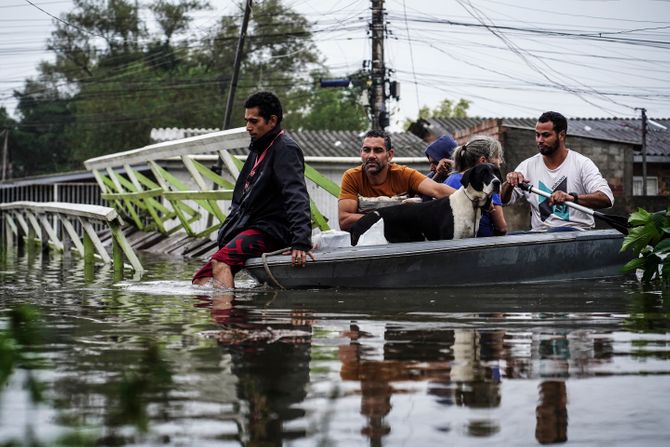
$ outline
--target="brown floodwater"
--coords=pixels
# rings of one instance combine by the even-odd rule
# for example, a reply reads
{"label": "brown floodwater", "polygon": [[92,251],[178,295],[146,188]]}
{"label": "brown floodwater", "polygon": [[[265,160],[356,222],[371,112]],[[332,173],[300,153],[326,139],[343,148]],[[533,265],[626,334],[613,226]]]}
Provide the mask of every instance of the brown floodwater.
{"label": "brown floodwater", "polygon": [[532,446],[549,443],[619,446],[665,446],[668,442],[670,384],[669,292],[644,289],[630,278],[554,284],[475,288],[403,290],[323,290],[277,291],[257,286],[247,276],[233,295],[190,285],[189,278],[199,263],[175,258],[145,257],[143,263],[149,272],[141,278],[117,278],[108,267],[86,270],[79,259],[33,252],[3,251],[0,266],[0,445],[10,445],[335,446],[505,446]]}

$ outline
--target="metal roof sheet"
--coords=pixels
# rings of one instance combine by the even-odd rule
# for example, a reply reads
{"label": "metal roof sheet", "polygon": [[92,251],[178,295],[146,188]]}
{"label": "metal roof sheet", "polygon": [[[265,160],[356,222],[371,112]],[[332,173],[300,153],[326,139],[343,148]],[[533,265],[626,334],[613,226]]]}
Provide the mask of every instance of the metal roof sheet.
{"label": "metal roof sheet", "polygon": [[[568,118],[568,135],[573,136],[625,143],[637,146],[641,146],[641,119],[633,118]],[[647,124],[647,154],[651,156],[670,156],[670,118],[654,119]],[[438,130],[442,133],[453,133],[459,130],[464,130],[475,126],[488,119],[501,119],[501,118],[432,118],[427,120],[431,125],[432,129]],[[537,120],[536,118],[502,118],[503,127],[534,128]],[[659,124],[665,128],[658,127],[655,123]]]}
{"label": "metal roof sheet", "polygon": [[[295,131],[289,130],[288,134],[298,142],[306,156],[325,157],[349,157],[358,155],[363,132],[349,131],[310,130]],[[638,149],[641,144],[641,120],[629,118],[568,118],[568,135],[631,144]],[[537,118],[431,118],[427,120],[435,134],[441,135],[446,133],[453,134],[459,130],[466,130],[490,119],[502,119],[502,126],[533,129]],[[647,155],[652,156],[670,156],[670,118],[652,119],[647,128]],[[420,138],[409,132],[391,133],[396,157],[423,157],[426,144]],[[160,128],[151,130],[151,139],[156,142],[176,139],[218,131],[218,129],[194,129]],[[245,154],[246,147],[233,151],[236,154]],[[661,128],[652,123],[657,123],[667,128]]]}
{"label": "metal roof sheet", "polygon": [[[364,132],[349,131],[305,130],[297,131],[287,130],[287,132],[301,147],[305,156],[328,157],[354,157],[358,156],[362,139]],[[424,157],[426,143],[414,135],[408,132],[391,133],[392,142],[395,149],[395,157]],[[219,129],[189,129],[167,128],[158,128],[151,131],[151,137],[154,142],[161,142],[214,132]],[[241,148],[232,152],[235,154],[246,154],[246,148]]]}

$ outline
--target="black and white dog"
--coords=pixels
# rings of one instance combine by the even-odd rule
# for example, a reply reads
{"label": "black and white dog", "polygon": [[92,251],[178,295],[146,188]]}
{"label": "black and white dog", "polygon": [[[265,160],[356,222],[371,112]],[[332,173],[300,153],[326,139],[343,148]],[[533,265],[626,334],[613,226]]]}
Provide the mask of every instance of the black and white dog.
{"label": "black and white dog", "polygon": [[384,222],[384,235],[388,242],[405,242],[431,240],[458,239],[476,236],[483,208],[488,209],[493,193],[500,193],[501,177],[500,171],[494,164],[480,164],[464,172],[461,182],[462,187],[448,197],[417,204],[405,204],[386,207],[367,214],[351,227],[351,243],[355,246],[362,234],[382,218]]}

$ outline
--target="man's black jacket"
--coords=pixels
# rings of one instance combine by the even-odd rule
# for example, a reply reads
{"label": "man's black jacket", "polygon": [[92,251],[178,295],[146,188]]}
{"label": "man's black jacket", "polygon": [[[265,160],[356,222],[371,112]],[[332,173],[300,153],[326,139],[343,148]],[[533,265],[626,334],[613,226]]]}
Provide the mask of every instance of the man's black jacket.
{"label": "man's black jacket", "polygon": [[[304,178],[304,159],[303,154],[297,143],[285,134],[279,135],[281,128],[278,126],[262,137],[251,143],[249,155],[236,181],[229,215],[220,227],[218,235],[218,246],[222,247],[240,232],[252,228],[261,230],[287,247],[304,250],[311,250],[311,219],[309,199]],[[259,164],[246,192],[244,186],[257,159],[274,139],[274,142],[265,155],[263,161]]]}

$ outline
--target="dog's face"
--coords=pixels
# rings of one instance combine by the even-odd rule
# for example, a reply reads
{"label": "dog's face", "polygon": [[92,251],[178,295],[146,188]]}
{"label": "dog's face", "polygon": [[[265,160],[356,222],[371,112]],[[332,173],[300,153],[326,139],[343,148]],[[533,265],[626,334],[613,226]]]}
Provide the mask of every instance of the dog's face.
{"label": "dog's face", "polygon": [[467,190],[469,195],[472,194],[472,199],[477,198],[482,202],[487,200],[495,193],[500,193],[501,180],[502,176],[499,168],[492,164],[488,163],[482,163],[464,172],[461,181],[462,186]]}

